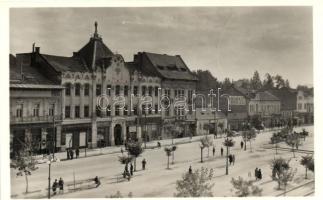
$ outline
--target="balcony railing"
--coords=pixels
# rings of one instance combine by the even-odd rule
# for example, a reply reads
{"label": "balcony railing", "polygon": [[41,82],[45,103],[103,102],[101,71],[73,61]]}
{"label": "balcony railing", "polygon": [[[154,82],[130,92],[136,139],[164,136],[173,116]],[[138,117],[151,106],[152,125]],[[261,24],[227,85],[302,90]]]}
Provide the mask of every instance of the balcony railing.
{"label": "balcony railing", "polygon": [[[24,123],[36,123],[49,122],[53,122],[53,116],[29,116],[27,117],[10,117],[10,122],[11,124]],[[55,121],[60,121],[62,120],[62,116],[60,115],[55,115]]]}

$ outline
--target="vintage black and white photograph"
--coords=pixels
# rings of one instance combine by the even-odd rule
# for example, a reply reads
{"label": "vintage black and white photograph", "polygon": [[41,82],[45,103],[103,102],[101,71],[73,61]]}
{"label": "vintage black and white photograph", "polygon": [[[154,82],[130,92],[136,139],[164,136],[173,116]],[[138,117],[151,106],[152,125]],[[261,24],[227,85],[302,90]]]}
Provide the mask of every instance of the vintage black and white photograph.
{"label": "vintage black and white photograph", "polygon": [[191,197],[284,197],[315,196],[314,123],[313,41],[313,7],[307,6],[182,6],[171,7],[15,7],[9,9],[9,81],[10,131],[0,134],[8,134],[10,170],[9,194],[12,199],[88,198]]}

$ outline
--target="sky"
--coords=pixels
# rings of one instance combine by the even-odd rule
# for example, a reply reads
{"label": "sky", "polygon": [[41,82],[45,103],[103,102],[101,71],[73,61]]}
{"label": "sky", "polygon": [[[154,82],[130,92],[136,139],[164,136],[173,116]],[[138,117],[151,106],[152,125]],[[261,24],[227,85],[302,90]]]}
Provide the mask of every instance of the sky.
{"label": "sky", "polygon": [[214,76],[222,81],[225,77],[235,80],[252,77],[254,71],[258,70],[262,80],[267,72],[273,75],[279,74],[289,81],[291,86],[295,87],[299,84],[313,85],[313,46],[312,7],[180,7],[134,8],[10,8],[10,50],[11,54],[30,52],[34,41],[39,46],[41,53],[64,56],[70,56],[84,46],[89,40],[94,31],[94,22],[98,21],[98,32],[102,37],[105,44],[114,52],[121,54],[126,61],[132,61],[135,53],[144,51],[172,55],[181,55],[188,67],[192,70],[202,69],[211,71]]}

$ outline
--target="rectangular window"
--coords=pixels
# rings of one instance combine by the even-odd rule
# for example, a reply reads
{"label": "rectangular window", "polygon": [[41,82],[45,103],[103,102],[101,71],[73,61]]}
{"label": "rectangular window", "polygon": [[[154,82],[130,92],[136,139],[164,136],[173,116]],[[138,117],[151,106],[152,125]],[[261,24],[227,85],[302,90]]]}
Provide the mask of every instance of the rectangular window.
{"label": "rectangular window", "polygon": [[145,96],[146,94],[146,86],[142,86],[142,96]]}
{"label": "rectangular window", "polygon": [[80,96],[80,84],[78,83],[76,84],[75,85],[75,96]]}
{"label": "rectangular window", "polygon": [[115,108],[115,116],[119,116],[120,114],[120,108],[119,110],[120,106],[118,105],[116,105]]}
{"label": "rectangular window", "polygon": [[106,114],[107,116],[111,116],[111,106],[109,104],[107,107]]}
{"label": "rectangular window", "polygon": [[158,91],[159,87],[157,85],[155,88],[155,97],[159,96],[158,95]]}
{"label": "rectangular window", "polygon": [[18,104],[17,106],[16,113],[16,117],[22,117],[23,115],[23,104]]}
{"label": "rectangular window", "polygon": [[75,106],[75,118],[80,118],[80,106]]}
{"label": "rectangular window", "polygon": [[71,94],[71,84],[69,83],[68,82],[65,86],[65,94],[66,96],[70,96]]}
{"label": "rectangular window", "polygon": [[124,96],[128,96],[128,86],[126,86],[128,85],[124,86]]}
{"label": "rectangular window", "polygon": [[133,91],[133,93],[135,96],[138,95],[138,86],[134,86]]}
{"label": "rectangular window", "polygon": [[153,88],[154,87],[150,86],[148,88],[148,95],[151,96],[152,96],[152,92]]}
{"label": "rectangular window", "polygon": [[54,110],[55,104],[50,104],[49,107],[49,116],[54,116]]}
{"label": "rectangular window", "polygon": [[96,86],[96,96],[100,96],[101,94],[101,86],[102,85],[98,84]]}
{"label": "rectangular window", "polygon": [[70,106],[65,106],[65,118],[70,118]]}
{"label": "rectangular window", "polygon": [[85,84],[84,87],[84,96],[89,96],[89,84]]}
{"label": "rectangular window", "polygon": [[34,117],[38,117],[39,116],[40,104],[35,104],[33,110],[33,115]]}
{"label": "rectangular window", "polygon": [[124,108],[124,115],[127,116],[128,114],[128,109],[127,104]]}
{"label": "rectangular window", "polygon": [[89,117],[89,107],[90,106],[86,105],[84,107],[84,117],[87,118]]}
{"label": "rectangular window", "polygon": [[107,95],[110,96],[111,96],[111,85],[107,85]]}
{"label": "rectangular window", "polygon": [[116,85],[115,90],[115,94],[116,96],[120,95],[120,86],[118,85]]}
{"label": "rectangular window", "polygon": [[155,104],[155,114],[158,114],[158,104]]}

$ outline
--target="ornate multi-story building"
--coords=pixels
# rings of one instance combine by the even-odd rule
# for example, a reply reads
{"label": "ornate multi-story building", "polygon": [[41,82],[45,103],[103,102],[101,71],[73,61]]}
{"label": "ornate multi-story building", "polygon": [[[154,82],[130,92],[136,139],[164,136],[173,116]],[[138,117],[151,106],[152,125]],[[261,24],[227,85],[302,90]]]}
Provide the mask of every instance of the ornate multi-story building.
{"label": "ornate multi-story building", "polygon": [[[188,103],[192,103],[190,99],[196,89],[197,78],[191,72],[179,55],[174,56],[143,52],[136,53],[132,62],[125,62],[122,56],[111,51],[104,43],[97,29],[97,23],[95,23],[95,32],[88,43],[70,57],[42,54],[39,47],[33,47],[31,53],[17,54],[16,68],[22,65],[24,70],[30,70],[42,76],[50,82],[49,91],[61,91],[55,108],[61,121],[56,125],[55,142],[56,149],[91,147],[114,145],[120,145],[129,139],[138,139],[146,141],[153,139],[168,137],[163,128],[164,124],[169,122],[180,123],[184,126],[184,132],[189,132],[196,122],[187,116],[194,115],[186,104],[186,109],[182,109],[175,103],[178,96],[188,96]],[[12,111],[10,116],[20,118],[21,116],[15,116],[17,104],[12,93],[11,98]],[[161,98],[167,99],[166,104],[171,106],[166,109],[162,109]],[[44,105],[48,107],[50,100],[43,97]],[[24,87],[22,92],[15,96],[23,98]],[[29,113],[31,108],[22,108]],[[49,115],[45,111],[44,116]],[[14,138],[19,136],[12,134]],[[13,89],[15,85],[9,87]]]}

